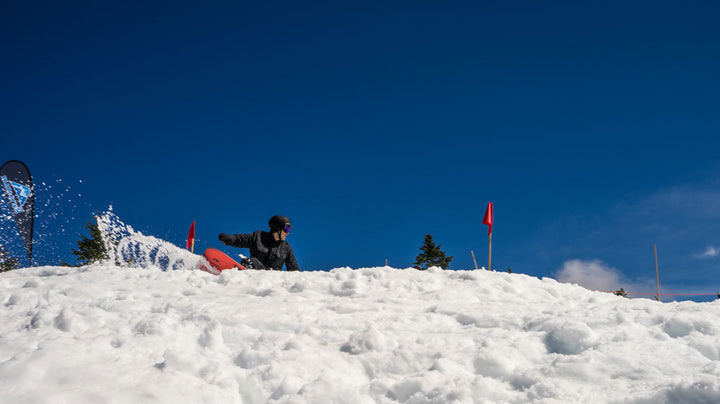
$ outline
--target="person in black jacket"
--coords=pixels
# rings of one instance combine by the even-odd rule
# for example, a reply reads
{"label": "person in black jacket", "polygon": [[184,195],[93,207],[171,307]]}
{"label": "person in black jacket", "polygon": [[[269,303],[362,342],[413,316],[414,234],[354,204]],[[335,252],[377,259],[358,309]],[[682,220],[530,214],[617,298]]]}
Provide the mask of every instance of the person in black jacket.
{"label": "person in black jacket", "polygon": [[242,248],[250,248],[250,258],[244,258],[240,263],[248,269],[258,269],[281,270],[285,264],[287,271],[298,271],[299,267],[291,247],[285,239],[289,233],[291,227],[291,223],[288,217],[278,215],[272,217],[269,221],[270,232],[261,231],[245,234],[229,234],[221,233],[217,238],[226,245]]}

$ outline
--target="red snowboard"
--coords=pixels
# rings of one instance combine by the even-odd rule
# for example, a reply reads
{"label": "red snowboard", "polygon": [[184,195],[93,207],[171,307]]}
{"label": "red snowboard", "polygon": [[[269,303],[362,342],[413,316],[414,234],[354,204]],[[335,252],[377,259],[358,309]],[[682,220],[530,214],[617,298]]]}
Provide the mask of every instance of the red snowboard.
{"label": "red snowboard", "polygon": [[213,274],[218,275],[224,270],[233,269],[246,270],[246,268],[219,250],[212,248],[207,248],[203,254],[203,256],[211,267],[205,266],[205,262],[201,262],[200,269],[204,270]]}

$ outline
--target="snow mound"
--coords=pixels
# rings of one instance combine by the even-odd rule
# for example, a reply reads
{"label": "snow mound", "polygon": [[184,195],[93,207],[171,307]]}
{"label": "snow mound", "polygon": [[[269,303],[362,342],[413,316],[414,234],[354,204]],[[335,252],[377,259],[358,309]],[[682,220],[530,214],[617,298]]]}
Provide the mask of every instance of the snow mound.
{"label": "snow mound", "polygon": [[144,235],[123,222],[111,210],[97,217],[98,228],[103,236],[110,263],[121,266],[140,268],[157,268],[164,270],[196,269],[202,258],[169,242],[150,236]]}
{"label": "snow mound", "polygon": [[195,402],[234,403],[397,403],[574,403],[583,402],[628,403],[720,402],[720,303],[660,303],[645,299],[627,299],[545,279],[483,271],[421,271],[389,268],[341,269],[325,272],[225,271],[218,277],[198,270],[159,271],[156,267],[139,268],[99,265],[78,268],[40,267],[0,273],[0,403]]}

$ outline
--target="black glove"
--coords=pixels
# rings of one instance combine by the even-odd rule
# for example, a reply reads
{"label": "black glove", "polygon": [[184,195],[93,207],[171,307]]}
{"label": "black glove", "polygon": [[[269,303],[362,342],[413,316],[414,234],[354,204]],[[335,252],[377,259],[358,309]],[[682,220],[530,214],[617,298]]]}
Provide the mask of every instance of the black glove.
{"label": "black glove", "polygon": [[231,235],[229,235],[225,233],[220,233],[218,237],[218,238],[222,243],[227,245],[231,242],[232,238]]}

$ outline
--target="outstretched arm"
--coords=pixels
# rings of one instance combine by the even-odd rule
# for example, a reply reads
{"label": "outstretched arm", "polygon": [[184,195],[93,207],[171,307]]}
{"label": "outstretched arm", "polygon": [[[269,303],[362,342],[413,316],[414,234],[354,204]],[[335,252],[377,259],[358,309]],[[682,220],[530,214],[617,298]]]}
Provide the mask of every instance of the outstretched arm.
{"label": "outstretched arm", "polygon": [[251,245],[252,233],[246,234],[231,234],[221,233],[217,238],[226,245],[242,248],[249,248]]}

